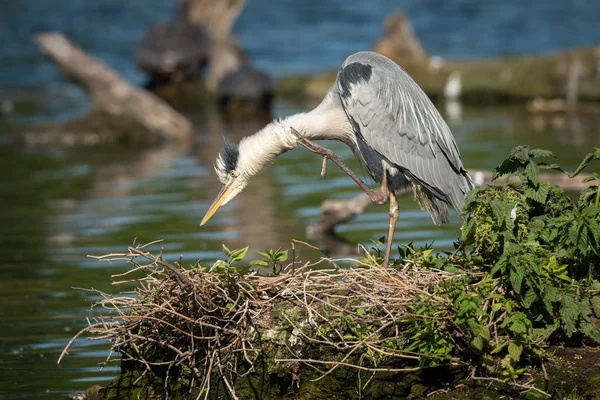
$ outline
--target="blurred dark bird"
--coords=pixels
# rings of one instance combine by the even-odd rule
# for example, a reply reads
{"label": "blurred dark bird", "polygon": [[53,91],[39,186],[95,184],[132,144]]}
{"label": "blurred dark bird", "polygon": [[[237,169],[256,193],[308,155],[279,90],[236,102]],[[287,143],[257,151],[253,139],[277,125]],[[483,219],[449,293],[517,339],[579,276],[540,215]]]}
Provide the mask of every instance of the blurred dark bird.
{"label": "blurred dark bird", "polygon": [[237,109],[245,106],[253,110],[270,110],[272,100],[275,90],[275,85],[272,79],[268,74],[253,67],[252,65],[246,64],[226,74],[219,83],[217,90],[217,95],[218,101],[222,109]]}
{"label": "blurred dark bird", "polygon": [[220,108],[232,116],[251,116],[257,113],[269,113],[275,90],[275,83],[269,75],[253,66],[248,56],[234,40],[226,40],[214,44],[211,53],[211,63],[210,70],[207,80],[207,87],[209,91],[215,94]]}
{"label": "blurred dark bird", "polygon": [[200,26],[188,22],[182,17],[178,17],[172,22],[162,23],[152,26],[137,46],[135,57],[136,66],[149,74],[151,84],[173,81],[178,82],[186,79],[190,79],[202,73],[203,66],[208,62],[210,53],[211,39],[209,33]]}
{"label": "blurred dark bird", "polygon": [[[215,169],[218,177],[224,186],[202,220],[201,226],[223,205],[230,201],[246,187],[250,178],[272,163],[277,156],[299,144],[324,157],[322,175],[325,171],[325,160],[329,159],[337,164],[378,204],[390,203],[390,217],[384,263],[388,266],[394,230],[398,216],[398,206],[395,191],[411,186],[421,207],[430,213],[434,223],[447,223],[449,219],[448,203],[459,211],[464,207],[466,193],[474,187],[473,181],[463,167],[460,154],[450,129],[427,96],[405,71],[385,56],[372,52],[359,52],[347,58],[340,69],[335,82],[321,103],[310,112],[297,114],[271,123],[253,135],[243,138],[239,144],[225,143],[224,149],[217,159]],[[329,150],[318,145],[311,140],[340,140],[351,148],[357,158],[376,182],[380,183],[381,192],[376,192],[370,188]]]}

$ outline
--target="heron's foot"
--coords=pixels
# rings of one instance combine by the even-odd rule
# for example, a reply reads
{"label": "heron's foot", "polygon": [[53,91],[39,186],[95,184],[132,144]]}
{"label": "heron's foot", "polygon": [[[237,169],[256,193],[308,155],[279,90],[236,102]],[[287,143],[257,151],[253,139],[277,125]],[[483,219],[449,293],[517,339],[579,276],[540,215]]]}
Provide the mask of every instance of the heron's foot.
{"label": "heron's foot", "polygon": [[298,135],[298,143],[310,151],[314,153],[322,156],[325,158],[329,158],[331,159],[335,157],[333,151],[309,140]]}
{"label": "heron's foot", "polygon": [[321,172],[321,176],[325,176],[327,168],[327,159],[333,159],[335,156],[333,152],[329,149],[319,145],[301,136],[298,131],[293,128],[291,128],[292,133],[297,137],[298,143],[310,151],[323,157],[322,164]]}
{"label": "heron's foot", "polygon": [[327,165],[327,157],[325,156],[323,156],[322,163],[321,176],[324,177],[326,173]]}
{"label": "heron's foot", "polygon": [[371,193],[366,192],[372,202],[378,205],[383,205],[387,203],[389,198],[389,194],[388,193],[372,191]]}
{"label": "heron's foot", "polygon": [[297,138],[298,143],[310,151],[323,157],[323,162],[321,172],[322,177],[326,172],[326,163],[328,158],[337,165],[349,176],[354,180],[369,197],[373,202],[379,205],[383,205],[388,201],[389,195],[387,184],[387,179],[384,172],[384,178],[382,182],[382,192],[378,193],[373,190],[365,183],[347,166],[329,149],[319,145],[303,137],[298,131],[291,127],[291,131]]}

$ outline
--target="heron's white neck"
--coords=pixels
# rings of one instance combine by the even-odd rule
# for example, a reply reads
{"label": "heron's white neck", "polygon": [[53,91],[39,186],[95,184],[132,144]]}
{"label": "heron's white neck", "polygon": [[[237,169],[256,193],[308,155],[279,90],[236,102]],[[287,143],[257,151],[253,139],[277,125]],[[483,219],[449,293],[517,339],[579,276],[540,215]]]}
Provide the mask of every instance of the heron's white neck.
{"label": "heron's white neck", "polygon": [[295,147],[297,143],[296,138],[292,133],[287,119],[273,121],[254,134],[246,137],[241,140],[239,144],[239,156],[237,165],[238,169],[251,176],[257,174],[273,162],[276,157],[280,154]]}
{"label": "heron's white neck", "polygon": [[351,127],[343,111],[329,106],[325,101],[310,112],[297,114],[272,122],[256,133],[241,140],[239,146],[239,156],[238,167],[243,171],[247,171],[250,175],[255,175],[273,162],[278,155],[297,146],[297,138],[291,128],[295,129],[301,135],[310,140],[332,139],[347,142],[353,136]]}

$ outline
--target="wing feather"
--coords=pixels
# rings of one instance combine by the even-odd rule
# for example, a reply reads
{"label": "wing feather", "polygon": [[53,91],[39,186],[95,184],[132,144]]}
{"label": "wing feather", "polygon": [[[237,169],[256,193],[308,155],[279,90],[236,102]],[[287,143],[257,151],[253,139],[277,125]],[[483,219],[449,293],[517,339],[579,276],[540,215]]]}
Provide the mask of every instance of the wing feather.
{"label": "wing feather", "polygon": [[473,188],[473,182],[464,169],[458,149],[450,130],[444,120],[426,95],[407,73],[395,63],[384,56],[371,52],[361,52],[350,56],[344,63],[339,73],[335,84],[346,114],[365,141],[370,146],[387,161],[400,167],[410,178],[415,179],[433,193],[438,199],[450,203],[458,210],[462,209],[466,192]]}

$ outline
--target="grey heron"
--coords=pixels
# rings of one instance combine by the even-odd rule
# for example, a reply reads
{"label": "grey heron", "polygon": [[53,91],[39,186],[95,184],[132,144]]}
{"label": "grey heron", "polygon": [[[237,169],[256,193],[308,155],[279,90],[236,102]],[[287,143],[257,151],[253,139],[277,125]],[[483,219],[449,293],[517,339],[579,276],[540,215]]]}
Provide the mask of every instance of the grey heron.
{"label": "grey heron", "polygon": [[[442,117],[426,95],[407,73],[391,60],[375,52],[359,52],[348,57],[339,71],[335,82],[320,104],[311,111],[273,121],[261,130],[235,144],[225,141],[223,152],[217,158],[215,168],[218,178],[224,185],[202,220],[201,226],[223,205],[230,201],[246,187],[250,178],[271,164],[278,155],[300,145],[323,157],[323,175],[327,158],[336,163],[367,193],[373,202],[382,205],[389,201],[389,223],[384,262],[384,267],[389,264],[393,235],[398,217],[398,206],[395,191],[411,186],[421,208],[429,212],[434,223],[447,223],[449,219],[448,203],[460,212],[464,204],[466,193],[475,186],[463,166],[459,152],[452,134]],[[380,193],[371,189],[329,150],[312,141],[322,139],[342,141],[351,148],[355,156],[381,188]]]}

